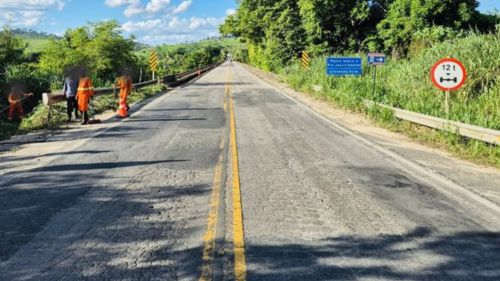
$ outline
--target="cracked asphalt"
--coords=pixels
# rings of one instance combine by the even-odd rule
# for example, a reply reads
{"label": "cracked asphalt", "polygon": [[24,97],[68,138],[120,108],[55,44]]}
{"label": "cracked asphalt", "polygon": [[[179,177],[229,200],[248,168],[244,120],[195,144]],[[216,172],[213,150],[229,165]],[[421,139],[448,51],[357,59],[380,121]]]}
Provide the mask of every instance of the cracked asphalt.
{"label": "cracked asphalt", "polygon": [[[500,281],[500,207],[486,196],[500,190],[500,172],[482,173],[476,169],[473,173],[482,177],[475,181],[469,177],[465,187],[459,181],[468,171],[456,175],[427,169],[410,155],[387,148],[387,143],[395,140],[385,139],[384,145],[330,121],[236,63],[226,63],[193,83],[158,97],[132,114],[132,118],[119,122],[115,119],[80,131],[66,131],[41,143],[35,143],[0,155],[0,281],[33,280],[200,280],[208,213],[218,215],[213,280],[243,280],[234,276],[232,182],[234,172],[229,151],[229,118],[225,96],[230,89],[234,102],[245,247],[246,280],[264,281],[299,280],[311,281],[334,280],[471,280]],[[211,204],[216,164],[224,158],[220,206]],[[453,170],[454,163],[445,163],[439,158],[432,158],[447,170]],[[484,185],[489,193],[480,193]]]}

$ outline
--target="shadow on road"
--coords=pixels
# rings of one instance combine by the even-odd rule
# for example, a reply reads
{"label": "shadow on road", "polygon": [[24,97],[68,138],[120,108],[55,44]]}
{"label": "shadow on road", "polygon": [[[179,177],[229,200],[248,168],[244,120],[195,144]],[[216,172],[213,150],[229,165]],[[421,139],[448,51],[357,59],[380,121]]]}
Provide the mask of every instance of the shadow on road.
{"label": "shadow on road", "polygon": [[109,150],[81,150],[79,151],[74,151],[60,152],[43,154],[39,155],[27,156],[20,157],[6,156],[0,156],[0,162],[4,163],[31,160],[40,158],[58,156],[64,156],[82,154],[93,154],[91,155],[107,153],[112,152]]}
{"label": "shadow on road", "polygon": [[[114,162],[88,163],[84,164],[72,164],[56,165],[38,168],[32,169],[27,172],[29,173],[52,172],[82,171],[96,170],[105,169],[111,169],[133,167],[151,165],[160,164],[182,162],[186,162],[190,160],[163,160],[161,161],[136,161]],[[22,172],[14,172],[6,174],[8,175],[14,174],[19,176]]]}
{"label": "shadow on road", "polygon": [[436,234],[425,228],[418,228],[405,235],[384,235],[372,238],[360,238],[349,236],[338,237],[319,242],[314,246],[303,244],[259,245],[247,245],[248,280],[262,281],[273,280],[313,280],[317,281],[328,280],[403,280],[422,281],[426,280],[475,281],[500,281],[500,233],[480,232],[467,232],[445,235]]}
{"label": "shadow on road", "polygon": [[102,170],[157,165],[184,162],[189,160],[164,160],[162,161],[151,161],[99,162],[83,164],[65,164],[42,167],[20,172],[12,172],[5,175],[14,177],[10,180],[6,181],[0,189],[0,260],[4,260],[15,252],[21,246],[29,241],[51,219],[54,214],[75,204],[81,196],[85,195],[97,182],[104,181],[110,177],[100,171]]}
{"label": "shadow on road", "polygon": [[[203,231],[205,227],[201,225],[196,227],[188,226],[188,222],[194,218],[184,214],[182,208],[186,202],[200,196],[206,197],[211,192],[210,185],[203,185],[148,187],[140,189],[114,190],[108,187],[92,188],[92,192],[87,194],[89,187],[72,188],[66,177],[50,179],[60,187],[31,190],[23,190],[15,188],[2,189],[0,195],[3,201],[14,201],[9,205],[1,205],[2,223],[0,227],[1,238],[0,243],[0,261],[5,261],[36,235],[57,212],[74,205],[78,202],[79,208],[91,210],[82,217],[76,216],[64,233],[45,243],[52,250],[51,242],[58,254],[53,260],[41,261],[51,267],[41,276],[33,276],[26,268],[34,257],[26,257],[26,265],[16,268],[18,264],[0,269],[6,269],[6,278],[11,281],[22,280],[57,280],[63,277],[64,280],[157,280],[152,276],[161,276],[166,280],[194,280],[198,278],[202,252],[201,243],[191,248],[183,246],[178,242],[194,231]],[[134,266],[126,267],[123,261],[131,258],[135,255]],[[148,250],[144,250],[150,245],[158,245]],[[45,250],[38,253],[43,257]]]}

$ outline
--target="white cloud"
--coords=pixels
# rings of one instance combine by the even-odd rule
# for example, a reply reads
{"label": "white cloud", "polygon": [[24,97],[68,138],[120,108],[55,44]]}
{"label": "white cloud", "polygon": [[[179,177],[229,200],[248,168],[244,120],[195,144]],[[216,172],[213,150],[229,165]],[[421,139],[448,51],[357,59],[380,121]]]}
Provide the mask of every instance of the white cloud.
{"label": "white cloud", "polygon": [[135,5],[130,5],[125,9],[124,14],[127,17],[132,17],[132,16],[140,14],[144,12],[144,10],[141,6]]}
{"label": "white cloud", "polygon": [[9,25],[15,27],[32,27],[38,25],[44,20],[49,20],[47,19],[43,19],[47,10],[53,8],[62,11],[69,0],[0,0],[0,25]]}
{"label": "white cloud", "polygon": [[106,5],[113,8],[119,7],[125,5],[138,5],[140,4],[140,0],[105,0],[105,5]]}
{"label": "white cloud", "polygon": [[193,2],[192,0],[186,0],[182,1],[179,5],[175,6],[171,6],[171,0],[150,0],[144,3],[139,0],[105,0],[106,5],[113,8],[117,8],[123,6],[127,6],[123,13],[127,17],[135,16],[141,14],[157,14],[163,12],[168,16],[182,13],[188,10],[191,6]]}
{"label": "white cloud", "polygon": [[138,22],[134,22],[130,21],[122,25],[122,30],[126,32],[133,33],[131,32],[142,31],[147,30],[159,27],[161,24],[162,26],[162,22],[159,18],[154,20],[142,21]]}
{"label": "white cloud", "polygon": [[221,24],[221,20],[216,18],[200,18],[194,17],[190,19],[189,29],[193,30],[201,28],[211,27],[215,27]]}
{"label": "white cloud", "polygon": [[188,0],[184,1],[175,8],[174,8],[172,12],[173,14],[177,14],[182,13],[186,11],[190,8],[192,4],[192,0]]}
{"label": "white cloud", "polygon": [[226,11],[226,16],[228,16],[236,14],[236,10],[234,9],[229,9],[227,10]]}
{"label": "white cloud", "polygon": [[5,9],[14,9],[29,10],[38,9],[42,10],[43,9],[47,9],[53,7],[57,7],[61,11],[64,7],[67,1],[63,0],[0,0],[0,8]]}
{"label": "white cloud", "polygon": [[163,9],[170,4],[170,0],[151,0],[151,1],[147,3],[146,8],[145,10],[148,12],[154,13],[158,12]]}
{"label": "white cloud", "polygon": [[224,20],[223,18],[203,18],[193,17],[189,19],[182,19],[175,17],[168,20],[162,19],[158,19],[134,22],[135,21],[129,21],[121,26],[123,31],[130,32],[144,31],[155,32],[170,32],[168,33],[176,32],[180,33],[184,32],[199,31],[204,31],[204,30],[217,28]]}
{"label": "white cloud", "polygon": [[224,20],[224,18],[198,18],[200,17],[184,18],[175,17],[167,19],[154,19],[142,21],[130,21],[122,25],[122,30],[127,33],[137,35],[138,40],[150,44],[172,43],[199,40],[204,38],[218,35],[218,27]]}

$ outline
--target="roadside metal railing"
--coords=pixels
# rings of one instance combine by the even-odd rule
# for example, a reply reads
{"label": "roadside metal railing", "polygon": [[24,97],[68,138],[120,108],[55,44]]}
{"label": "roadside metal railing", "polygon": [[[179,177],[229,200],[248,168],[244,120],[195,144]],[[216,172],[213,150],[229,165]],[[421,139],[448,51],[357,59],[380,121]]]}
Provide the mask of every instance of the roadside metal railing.
{"label": "roadside metal railing", "polygon": [[[206,67],[201,69],[197,69],[178,74],[162,76],[157,79],[133,84],[133,89],[140,89],[149,86],[162,83],[170,87],[174,87],[182,84],[193,79],[194,78],[213,69],[221,64],[218,63]],[[66,100],[62,90],[55,93],[43,93],[42,98],[43,104],[47,106],[51,106],[55,104],[63,102]],[[108,88],[96,88],[94,91],[94,97],[102,96],[112,94],[114,94],[117,89],[113,87]]]}
{"label": "roadside metal railing", "polygon": [[[364,100],[363,103],[367,108],[380,107],[392,111],[396,118],[414,123],[420,125],[435,129],[457,134],[464,137],[477,140],[496,145],[500,145],[500,131],[481,127],[450,120],[432,116],[393,107],[369,100]],[[319,85],[313,85],[312,90],[316,92],[321,92],[323,88]]]}
{"label": "roadside metal railing", "polygon": [[[364,100],[364,105],[368,108],[372,108],[376,106],[390,110],[393,112],[396,118],[431,128],[456,134],[466,138],[478,140],[487,143],[495,145],[500,145],[500,130],[495,130],[491,129],[440,118],[423,114],[397,108],[369,100]],[[274,73],[264,72],[251,67],[254,71],[258,71],[265,74],[266,76],[275,80],[282,81],[282,78]],[[322,85],[312,85],[312,91],[319,92],[323,91]]]}
{"label": "roadside metal railing", "polygon": [[368,100],[364,100],[364,103],[367,108],[372,108],[376,106],[391,110],[397,118],[417,124],[447,132],[459,134],[461,136],[477,140],[496,145],[500,145],[500,131],[481,127],[436,117],[414,112],[393,107]]}

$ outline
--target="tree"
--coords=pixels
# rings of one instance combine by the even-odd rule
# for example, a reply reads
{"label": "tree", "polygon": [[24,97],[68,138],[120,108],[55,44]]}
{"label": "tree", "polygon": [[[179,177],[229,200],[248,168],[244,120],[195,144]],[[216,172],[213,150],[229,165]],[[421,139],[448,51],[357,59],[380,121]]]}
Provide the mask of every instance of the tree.
{"label": "tree", "polygon": [[27,46],[21,39],[17,37],[9,30],[5,28],[0,33],[0,63],[1,61],[0,69],[7,65],[12,64],[16,64],[22,62],[24,57],[24,51]]}
{"label": "tree", "polygon": [[298,11],[298,7],[294,1],[287,1],[285,0],[276,5],[277,17],[269,20],[270,24],[266,31],[265,44],[265,49],[264,53],[266,61],[266,69],[271,70],[275,70],[282,66],[287,64],[290,60],[296,57],[298,53],[304,49],[305,43],[305,33],[302,27],[301,19]]}
{"label": "tree", "polygon": [[479,12],[477,12],[478,2],[475,0],[396,0],[390,5],[387,17],[378,26],[379,35],[383,42],[385,49],[393,52],[394,56],[405,55],[413,38],[414,34],[434,26],[445,27],[451,30],[459,30],[468,28],[474,26],[474,19],[479,18]]}
{"label": "tree", "polygon": [[221,35],[228,37],[229,36],[240,36],[240,32],[238,30],[238,21],[236,17],[236,15],[229,15],[226,19],[224,23],[219,27],[219,31]]}
{"label": "tree", "polygon": [[39,68],[50,75],[58,82],[65,69],[75,66],[82,66],[87,68],[99,82],[112,81],[119,75],[120,70],[126,67],[134,68],[138,64],[137,59],[134,54],[135,45],[134,38],[124,38],[119,31],[119,24],[115,21],[107,21],[73,29],[67,30],[62,40],[52,40],[50,44],[42,54],[39,64]]}
{"label": "tree", "polygon": [[381,1],[361,0],[298,0],[300,11],[306,32],[310,51],[317,53],[349,51],[358,51],[366,47],[364,43],[367,38],[375,34],[376,26],[385,16],[385,10],[390,0]]}

